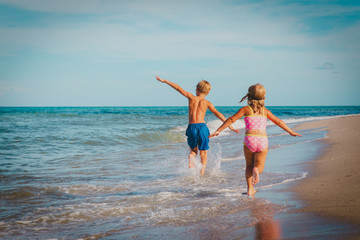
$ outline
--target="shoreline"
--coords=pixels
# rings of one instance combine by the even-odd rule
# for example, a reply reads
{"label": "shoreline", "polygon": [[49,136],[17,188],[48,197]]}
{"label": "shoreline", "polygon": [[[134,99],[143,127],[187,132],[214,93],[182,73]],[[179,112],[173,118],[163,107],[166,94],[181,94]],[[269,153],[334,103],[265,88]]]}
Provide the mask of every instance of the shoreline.
{"label": "shoreline", "polygon": [[[303,170],[307,177],[262,189],[255,196],[271,201],[268,209],[272,208],[271,203],[275,206],[285,206],[286,210],[270,215],[264,212],[262,219],[267,219],[272,222],[271,229],[279,234],[281,238],[266,234],[264,239],[318,239],[331,240],[344,239],[351,240],[360,239],[360,167],[358,163],[360,159],[360,147],[356,147],[359,142],[360,115],[352,115],[300,123],[292,127],[296,131],[302,131],[309,134],[317,134],[324,136],[313,142],[304,142],[301,148],[295,145],[282,149],[273,151],[269,157],[267,171],[275,171],[281,167],[282,163],[278,163],[276,159],[284,159],[284,156],[293,156],[286,159],[286,166],[288,172]],[[263,212],[262,208],[256,211]]]}
{"label": "shoreline", "polygon": [[301,212],[312,213],[325,217],[351,224],[360,225],[360,189],[359,185],[360,181],[360,147],[356,145],[360,142],[360,116],[348,116],[331,119],[308,122],[300,124],[294,130],[304,130],[304,129],[316,131],[319,129],[327,131],[327,136],[323,141],[325,146],[317,158],[313,161],[306,163],[308,170],[308,174],[306,178],[300,180],[295,186],[291,187],[291,191],[295,192],[296,198],[304,202],[305,206],[298,210]]}

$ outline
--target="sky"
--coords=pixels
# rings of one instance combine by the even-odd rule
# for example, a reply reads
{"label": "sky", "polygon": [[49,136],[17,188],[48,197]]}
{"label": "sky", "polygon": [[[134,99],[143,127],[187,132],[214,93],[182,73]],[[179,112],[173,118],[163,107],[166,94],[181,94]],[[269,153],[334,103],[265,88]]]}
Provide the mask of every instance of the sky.
{"label": "sky", "polygon": [[118,0],[0,0],[0,106],[187,106],[187,100],[176,91],[156,80],[155,75],[178,84],[184,89],[195,94],[196,84],[203,79],[209,81],[212,87],[207,99],[217,106],[237,106],[251,84],[262,83],[267,91],[265,104],[270,106],[337,105],[360,105],[360,1],[338,1],[326,0],[322,1],[292,0],[277,1],[237,0],[132,0],[126,1]]}

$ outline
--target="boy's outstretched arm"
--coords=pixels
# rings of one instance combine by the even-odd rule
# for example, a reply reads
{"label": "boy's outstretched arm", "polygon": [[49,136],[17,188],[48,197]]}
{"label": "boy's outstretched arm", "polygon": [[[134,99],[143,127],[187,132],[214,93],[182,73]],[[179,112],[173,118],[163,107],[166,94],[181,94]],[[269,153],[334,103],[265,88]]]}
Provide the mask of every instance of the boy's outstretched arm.
{"label": "boy's outstretched arm", "polygon": [[188,98],[192,97],[193,95],[190,93],[181,88],[178,84],[171,82],[165,79],[162,79],[158,76],[156,76],[156,79],[161,82],[167,84],[173,88],[181,94]]}
{"label": "boy's outstretched arm", "polygon": [[269,119],[275,124],[287,132],[292,136],[298,136],[303,137],[300,134],[295,132],[284,123],[283,121],[272,114],[271,111],[267,110],[266,109],[267,118]]}
{"label": "boy's outstretched arm", "polygon": [[[212,103],[209,102],[209,106],[208,107],[211,112],[218,118],[222,121],[225,122],[226,120],[226,118],[214,107]],[[229,128],[230,129],[235,132],[237,133],[241,132],[237,129],[236,129],[230,125]]]}

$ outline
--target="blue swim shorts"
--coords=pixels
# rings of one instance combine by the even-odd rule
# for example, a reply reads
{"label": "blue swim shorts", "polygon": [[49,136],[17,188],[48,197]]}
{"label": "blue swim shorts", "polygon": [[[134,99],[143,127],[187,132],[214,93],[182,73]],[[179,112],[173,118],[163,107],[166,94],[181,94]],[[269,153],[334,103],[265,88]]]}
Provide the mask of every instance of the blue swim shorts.
{"label": "blue swim shorts", "polygon": [[208,137],[210,134],[209,130],[205,123],[195,123],[193,124],[189,124],[187,130],[186,129],[187,142],[191,149],[193,149],[198,146],[198,150],[208,150],[209,148],[209,139]]}

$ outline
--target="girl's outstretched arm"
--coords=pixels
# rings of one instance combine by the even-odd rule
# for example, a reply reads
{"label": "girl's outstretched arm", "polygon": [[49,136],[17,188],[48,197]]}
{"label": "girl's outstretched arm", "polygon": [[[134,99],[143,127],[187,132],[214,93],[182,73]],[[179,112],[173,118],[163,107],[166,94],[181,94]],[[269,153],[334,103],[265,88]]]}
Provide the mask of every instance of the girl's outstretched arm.
{"label": "girl's outstretched arm", "polygon": [[300,134],[295,132],[284,123],[283,121],[272,114],[271,111],[270,111],[266,109],[266,114],[268,119],[269,119],[275,124],[287,132],[292,136],[298,136],[303,137]]}
{"label": "girl's outstretched arm", "polygon": [[[212,103],[208,101],[208,107],[211,112],[218,118],[223,122],[227,121],[226,120],[226,119],[222,113],[221,113],[214,107]],[[229,128],[231,130],[237,133],[239,133],[239,131],[240,130],[236,129],[230,125]]]}
{"label": "girl's outstretched arm", "polygon": [[222,131],[231,125],[237,120],[241,118],[245,113],[245,107],[243,107],[235,114],[227,119],[214,133],[209,136],[209,138],[216,136],[218,136],[220,133]]}

